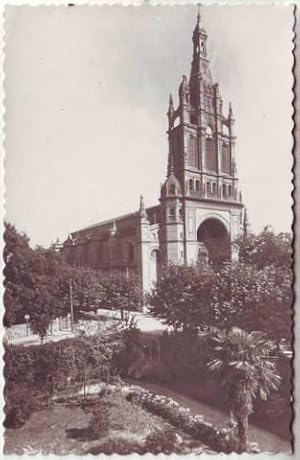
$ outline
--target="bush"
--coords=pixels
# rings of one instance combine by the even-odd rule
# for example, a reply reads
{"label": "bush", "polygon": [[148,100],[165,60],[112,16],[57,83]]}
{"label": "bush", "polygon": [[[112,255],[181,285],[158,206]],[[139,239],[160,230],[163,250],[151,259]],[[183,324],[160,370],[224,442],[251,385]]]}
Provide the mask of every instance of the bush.
{"label": "bush", "polygon": [[97,404],[93,410],[93,413],[89,428],[90,428],[91,434],[97,439],[106,435],[108,431],[109,425],[109,413],[107,407],[103,404]]}
{"label": "bush", "polygon": [[26,385],[19,385],[11,390],[5,390],[5,401],[6,403],[4,413],[5,411],[5,415],[4,426],[7,428],[20,428],[30,417],[34,411],[46,406],[47,404],[47,395],[39,393],[34,392]]}
{"label": "bush", "polygon": [[156,429],[155,431],[147,436],[146,440],[144,445],[145,453],[149,453],[156,454],[163,453],[168,455],[170,454],[179,453],[176,448],[177,440],[176,434],[174,430],[170,429],[166,430],[162,430]]}
{"label": "bush", "polygon": [[135,387],[134,386],[126,395],[127,400],[137,404],[148,410],[152,413],[162,417],[169,421],[173,425],[202,441],[216,452],[228,452],[232,451],[231,447],[231,443],[228,437],[228,433],[217,429],[212,424],[205,422],[202,416],[197,415],[195,416],[191,415],[190,410],[186,408],[180,407],[178,403],[171,398],[160,395],[156,395],[146,390]]}

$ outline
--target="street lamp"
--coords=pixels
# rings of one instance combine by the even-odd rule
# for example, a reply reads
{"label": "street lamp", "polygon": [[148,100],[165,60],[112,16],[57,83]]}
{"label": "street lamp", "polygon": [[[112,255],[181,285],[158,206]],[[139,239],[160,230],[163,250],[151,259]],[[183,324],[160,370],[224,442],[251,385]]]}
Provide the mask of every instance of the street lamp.
{"label": "street lamp", "polygon": [[29,322],[30,316],[29,314],[25,314],[24,316],[26,323],[26,336],[28,336],[29,332]]}
{"label": "street lamp", "polygon": [[71,327],[72,332],[73,330],[74,318],[74,314],[73,297],[73,288],[72,281],[70,278],[69,283],[69,287],[70,305],[70,309]]}

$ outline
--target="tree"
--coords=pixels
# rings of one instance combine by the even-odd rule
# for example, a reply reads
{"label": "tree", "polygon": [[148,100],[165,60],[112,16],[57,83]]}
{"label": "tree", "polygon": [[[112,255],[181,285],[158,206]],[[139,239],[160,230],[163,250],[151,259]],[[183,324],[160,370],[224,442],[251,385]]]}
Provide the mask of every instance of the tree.
{"label": "tree", "polygon": [[55,297],[48,292],[47,287],[41,286],[43,285],[38,285],[35,290],[35,292],[32,301],[32,306],[30,310],[30,325],[32,332],[39,335],[42,343],[47,334],[48,329],[51,322],[55,316]]}
{"label": "tree", "polygon": [[110,307],[120,309],[122,319],[124,319],[123,314],[124,310],[135,310],[142,304],[143,298],[142,291],[139,284],[138,278],[133,274],[126,275],[126,274],[118,272],[101,275],[100,283],[103,291],[102,304],[112,306]]}
{"label": "tree", "polygon": [[216,271],[214,275],[214,288],[211,293],[210,303],[215,312],[215,326],[228,329],[234,326],[239,327],[249,332],[256,330],[264,331],[269,337],[278,341],[283,338],[290,341],[292,324],[292,303],[293,299],[292,284],[292,273],[290,269],[285,267],[267,266],[260,269],[256,266],[238,262],[226,264]]}
{"label": "tree", "polygon": [[262,269],[268,266],[291,268],[292,260],[292,234],[283,232],[276,235],[270,226],[266,226],[260,234],[256,235],[252,233],[245,233],[237,238],[236,242],[239,248],[240,261],[250,265],[255,265],[258,269]]}
{"label": "tree", "polygon": [[33,255],[33,251],[29,245],[29,239],[25,233],[18,232],[14,226],[5,222],[4,240],[5,244],[3,254],[5,266],[3,271],[4,277],[4,288],[5,286],[4,300],[5,308],[4,325],[9,326],[15,323],[24,321],[24,315],[29,312],[27,309],[32,300],[32,292],[33,282],[30,269]]}
{"label": "tree", "polygon": [[149,296],[147,298],[150,312],[153,316],[157,317],[176,330],[181,330],[194,329],[198,327],[204,327],[214,323],[214,310],[210,302],[214,281],[214,271],[208,267],[202,266],[190,267],[192,266],[171,265],[165,269]]}
{"label": "tree", "polygon": [[278,340],[283,338],[290,341],[292,324],[292,303],[293,299],[292,284],[292,273],[290,268],[285,267],[267,266],[258,270],[256,264],[252,265],[240,262],[229,262],[217,267],[202,267],[170,266],[163,273],[148,298],[151,314],[171,326],[176,330],[199,329],[210,327],[216,327],[228,329],[235,326],[250,332],[254,330],[260,330],[267,333],[269,337]]}
{"label": "tree", "polygon": [[223,378],[223,384],[226,391],[228,404],[232,414],[237,421],[237,425],[239,437],[239,452],[247,451],[248,443],[248,420],[249,416],[253,411],[253,403],[256,398],[266,400],[270,392],[278,389],[281,381],[280,377],[277,373],[272,357],[276,349],[276,345],[259,332],[254,332],[248,333],[238,328],[233,328],[229,331],[215,330],[210,332],[209,336],[212,342],[212,347],[211,358],[207,365],[210,371],[216,371],[221,373]]}

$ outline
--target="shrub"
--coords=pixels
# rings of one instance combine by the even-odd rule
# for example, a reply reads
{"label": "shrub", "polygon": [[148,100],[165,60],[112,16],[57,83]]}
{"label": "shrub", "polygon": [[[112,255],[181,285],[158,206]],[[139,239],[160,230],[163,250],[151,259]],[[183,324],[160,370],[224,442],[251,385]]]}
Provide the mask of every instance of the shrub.
{"label": "shrub", "polygon": [[95,438],[99,438],[104,436],[107,434],[109,426],[109,415],[107,407],[103,404],[97,404],[93,410],[93,413],[89,428],[90,428],[91,433]]}
{"label": "shrub", "polygon": [[176,449],[177,437],[175,431],[170,428],[166,430],[161,430],[157,429],[153,432],[147,436],[146,440],[144,445],[145,453],[149,453],[156,454],[162,453],[166,454],[179,453],[178,449]]}
{"label": "shrub", "polygon": [[5,389],[5,415],[4,426],[7,428],[20,428],[30,417],[33,412],[43,407],[47,404],[47,394],[43,394],[34,392],[26,385],[18,385],[13,389],[9,390]]}

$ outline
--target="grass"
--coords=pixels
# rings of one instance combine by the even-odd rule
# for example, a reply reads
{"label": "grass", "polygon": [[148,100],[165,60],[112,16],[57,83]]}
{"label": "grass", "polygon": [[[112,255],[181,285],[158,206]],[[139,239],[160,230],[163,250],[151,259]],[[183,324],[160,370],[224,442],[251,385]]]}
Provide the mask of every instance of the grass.
{"label": "grass", "polygon": [[[209,452],[206,446],[175,429],[161,418],[153,415],[125,399],[122,395],[111,395],[107,394],[100,398],[96,396],[89,396],[84,405],[82,398],[76,398],[34,413],[24,426],[18,429],[5,429],[5,439],[4,454],[11,454],[38,453],[46,454],[50,453],[58,455],[75,454],[85,454],[89,453],[96,454],[103,453],[108,454],[112,453],[127,454],[134,452],[143,453],[149,452],[154,453],[199,453],[204,451]],[[96,406],[99,411],[103,410],[103,414],[108,413],[107,431],[96,436],[91,428],[93,417],[93,411]]]}

